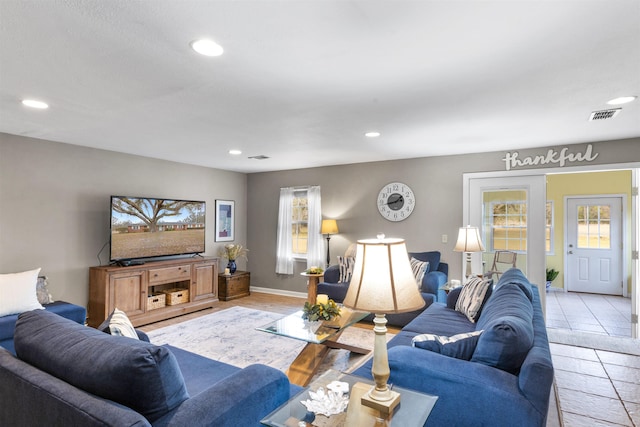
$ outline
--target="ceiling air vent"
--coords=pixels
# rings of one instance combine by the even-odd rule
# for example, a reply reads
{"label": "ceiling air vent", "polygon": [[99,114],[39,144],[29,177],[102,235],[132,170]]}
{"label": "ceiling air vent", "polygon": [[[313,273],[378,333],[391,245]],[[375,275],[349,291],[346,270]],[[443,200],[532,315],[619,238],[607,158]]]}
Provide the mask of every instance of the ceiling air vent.
{"label": "ceiling air vent", "polygon": [[258,155],[254,156],[250,156],[248,157],[249,159],[262,160],[268,159],[270,157],[263,155]]}
{"label": "ceiling air vent", "polygon": [[621,108],[616,108],[614,109],[609,109],[597,111],[592,112],[590,116],[589,121],[596,121],[610,119],[615,117],[621,110]]}

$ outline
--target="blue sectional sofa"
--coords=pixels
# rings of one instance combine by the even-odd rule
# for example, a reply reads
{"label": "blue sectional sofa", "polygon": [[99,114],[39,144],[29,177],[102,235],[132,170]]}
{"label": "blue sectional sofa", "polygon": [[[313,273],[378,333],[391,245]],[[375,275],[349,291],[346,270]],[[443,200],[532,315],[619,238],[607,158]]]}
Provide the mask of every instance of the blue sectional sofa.
{"label": "blue sectional sofa", "polygon": [[[219,426],[257,426],[262,418],[286,401],[301,388],[291,384],[282,372],[264,365],[252,365],[243,369],[208,359],[171,346],[156,346],[144,340],[115,336],[81,325],[45,310],[35,310],[20,314],[15,329],[14,341],[17,357],[0,348],[0,425],[7,426]],[[138,332],[139,336],[148,340],[145,334]]]}
{"label": "blue sectional sofa", "polygon": [[[531,285],[519,269],[510,269],[502,275],[484,304],[476,323],[471,322],[465,315],[455,309],[461,287],[450,292],[446,304],[434,303],[405,327],[388,344],[388,355],[390,370],[389,383],[440,397],[424,426],[545,426],[553,377],[552,360],[537,286]],[[479,335],[452,344],[459,346],[451,357],[452,350],[432,351],[412,346],[413,337],[424,334],[450,337],[454,335],[482,331]],[[353,373],[371,379],[371,360]]]}
{"label": "blue sectional sofa", "polygon": [[[45,310],[74,321],[80,324],[84,324],[86,320],[86,310],[84,307],[62,301],[58,301],[47,304],[43,304]],[[18,314],[13,314],[0,317],[0,346],[15,354],[14,343],[13,341],[15,326],[18,319]]]}
{"label": "blue sectional sofa", "polygon": [[[441,261],[441,254],[438,250],[428,252],[415,252],[409,253],[409,256],[419,260],[429,262],[429,268],[422,279],[421,292],[422,296],[425,301],[425,306],[418,310],[406,313],[394,314],[390,314],[386,316],[389,325],[401,327],[405,326],[425,309],[435,302],[446,298],[446,294],[441,289],[448,279],[448,264]],[[318,283],[317,294],[327,294],[329,298],[339,303],[343,302],[349,287],[349,282],[340,282],[340,273],[338,265],[332,265],[326,269],[324,273],[323,282]],[[366,319],[370,321],[373,319],[373,314]]]}

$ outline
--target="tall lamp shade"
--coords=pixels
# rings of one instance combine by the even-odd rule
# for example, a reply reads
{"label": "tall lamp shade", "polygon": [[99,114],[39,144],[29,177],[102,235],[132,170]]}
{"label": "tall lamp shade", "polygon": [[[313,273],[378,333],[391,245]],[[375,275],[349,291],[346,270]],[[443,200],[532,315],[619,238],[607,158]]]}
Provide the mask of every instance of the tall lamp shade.
{"label": "tall lamp shade", "polygon": [[471,253],[479,252],[483,252],[485,249],[480,237],[478,228],[469,225],[465,227],[460,227],[457,241],[453,251],[466,253],[466,277],[468,278],[472,275],[471,266]]}
{"label": "tall lamp shade", "polygon": [[326,260],[327,268],[330,264],[330,253],[329,246],[330,242],[331,234],[336,234],[339,232],[336,219],[326,219],[322,220],[321,227],[321,234],[326,234],[327,244],[327,256]]}
{"label": "tall lamp shade", "polygon": [[375,335],[372,374],[376,385],[362,397],[361,403],[387,414],[400,402],[400,394],[390,390],[387,385],[390,372],[388,361],[386,337],[386,313],[399,313],[413,311],[423,307],[425,303],[421,295],[412,271],[404,239],[386,239],[383,234],[377,238],[357,241],[355,264],[349,288],[343,304],[354,309],[375,313],[374,326]]}

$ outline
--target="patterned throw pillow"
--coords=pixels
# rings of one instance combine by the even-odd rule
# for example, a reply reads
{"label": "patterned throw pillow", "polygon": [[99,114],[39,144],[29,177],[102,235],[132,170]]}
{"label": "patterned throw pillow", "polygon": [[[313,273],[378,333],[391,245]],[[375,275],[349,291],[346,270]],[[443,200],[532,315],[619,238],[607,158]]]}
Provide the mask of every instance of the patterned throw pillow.
{"label": "patterned throw pillow", "polygon": [[449,337],[430,334],[423,334],[415,336],[412,340],[412,346],[439,353],[451,357],[464,360],[470,360],[474,353],[479,337],[483,331],[482,330],[468,333],[462,333]]}
{"label": "patterned throw pillow", "polygon": [[418,288],[421,288],[423,278],[425,274],[429,268],[429,262],[419,260],[413,257],[411,257],[410,261],[411,267],[417,283]]}
{"label": "patterned throw pillow", "polygon": [[338,262],[340,274],[339,283],[345,283],[350,282],[352,275],[355,262],[355,258],[351,257],[346,257],[338,256]]}
{"label": "patterned throw pillow", "polygon": [[136,339],[139,339],[134,327],[124,312],[116,308],[109,316],[97,329],[115,336],[123,336]]}
{"label": "patterned throw pillow", "polygon": [[49,304],[54,302],[54,300],[48,289],[48,278],[45,276],[39,276],[37,280],[36,289],[37,298],[40,304]]}
{"label": "patterned throw pillow", "polygon": [[492,282],[492,281],[475,277],[470,279],[469,279],[462,289],[455,306],[455,310],[464,314],[470,321],[475,323],[479,316],[488,289]]}

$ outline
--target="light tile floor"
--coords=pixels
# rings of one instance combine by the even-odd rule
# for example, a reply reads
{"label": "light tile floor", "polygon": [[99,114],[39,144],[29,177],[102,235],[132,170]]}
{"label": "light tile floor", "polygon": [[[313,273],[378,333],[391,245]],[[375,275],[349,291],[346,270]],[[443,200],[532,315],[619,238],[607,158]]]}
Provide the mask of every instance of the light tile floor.
{"label": "light tile floor", "polygon": [[[555,372],[555,383],[558,396],[558,410],[561,415],[560,424],[568,427],[597,426],[629,426],[640,427],[640,341],[631,339],[630,312],[630,300],[626,298],[555,291],[549,291],[547,295],[547,323]],[[550,412],[548,426],[559,425]]]}
{"label": "light tile floor", "polygon": [[622,297],[582,293],[568,292],[551,288],[547,293],[546,312],[547,328],[555,328],[566,329],[625,337],[631,337],[631,299]]}

